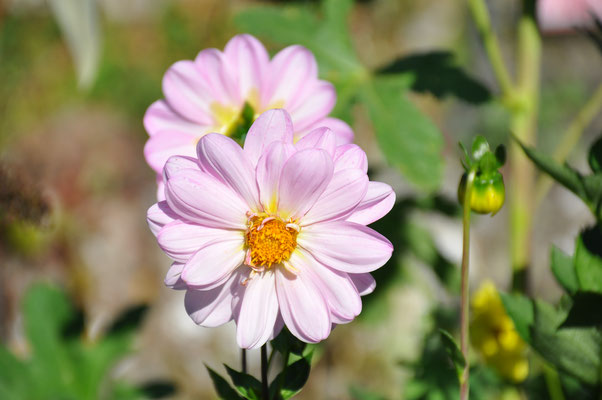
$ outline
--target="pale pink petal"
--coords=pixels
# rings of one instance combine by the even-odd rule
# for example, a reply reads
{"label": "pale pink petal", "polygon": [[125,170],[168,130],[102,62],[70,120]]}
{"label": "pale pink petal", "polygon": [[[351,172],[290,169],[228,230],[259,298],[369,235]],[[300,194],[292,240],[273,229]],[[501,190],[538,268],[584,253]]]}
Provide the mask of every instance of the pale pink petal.
{"label": "pale pink petal", "polygon": [[251,274],[250,278],[247,282],[242,301],[240,311],[237,315],[237,342],[240,347],[248,349],[258,348],[265,344],[274,332],[275,324],[279,311],[278,299],[276,295],[274,272],[271,269],[264,272],[255,274]]}
{"label": "pale pink petal", "polygon": [[163,80],[163,92],[170,107],[185,118],[203,125],[211,125],[213,121],[211,106],[216,100],[212,95],[207,88],[196,64],[193,61],[186,60],[177,62],[170,67],[165,74]]}
{"label": "pale pink petal", "polygon": [[193,170],[183,170],[178,174],[170,178],[166,185],[166,200],[170,208],[185,220],[209,227],[218,228],[225,228],[245,230],[246,226],[248,207],[244,200],[221,182],[211,175]]}
{"label": "pale pink petal", "polygon": [[179,173],[181,170],[190,169],[198,171],[200,170],[199,162],[196,158],[188,156],[177,155],[169,158],[165,164],[163,171],[164,179],[167,180]]}
{"label": "pale pink petal", "polygon": [[180,217],[169,207],[166,201],[162,201],[155,204],[148,209],[147,214],[147,221],[150,229],[155,236],[157,235],[162,227]]}
{"label": "pale pink petal", "polygon": [[348,221],[358,223],[363,225],[367,225],[381,218],[391,210],[395,203],[396,196],[392,188],[387,184],[379,182],[370,182],[368,186],[368,190],[365,196],[354,211],[347,219]]}
{"label": "pale pink petal", "polygon": [[314,129],[321,127],[326,127],[333,131],[334,135],[335,133],[337,147],[339,146],[353,142],[354,136],[353,130],[347,123],[342,120],[335,118],[330,117],[326,117],[316,121],[310,126],[303,131],[297,134],[297,139],[303,137]]}
{"label": "pale pink petal", "polygon": [[328,82],[324,81],[318,81],[313,85],[307,85],[311,88],[306,90],[311,92],[306,96],[303,102],[294,108],[287,107],[290,111],[294,127],[298,131],[303,131],[329,114],[336,102],[336,92],[334,86]]}
{"label": "pale pink petal", "polygon": [[302,272],[312,275],[312,280],[317,283],[320,290],[329,307],[331,314],[331,321],[338,324],[349,322],[359,315],[362,309],[362,303],[356,287],[352,282],[347,273],[333,270],[323,265],[307,252],[302,250],[291,257],[290,263],[297,269],[299,264],[304,264]]}
{"label": "pale pink petal", "polygon": [[157,188],[157,200],[160,202],[165,201],[165,184],[161,175],[157,174],[156,176]]}
{"label": "pale pink petal", "polygon": [[298,245],[310,252],[315,257],[326,266],[340,271],[352,273],[361,273],[370,272],[384,265],[391,257],[393,246],[386,238],[370,228],[354,223],[346,221],[336,221],[311,225],[303,228],[297,238]]}
{"label": "pale pink petal", "polygon": [[241,233],[237,231],[210,228],[194,224],[190,224],[179,220],[176,220],[166,225],[162,228],[157,236],[157,240],[159,245],[166,255],[175,260],[184,263],[199,249],[214,240],[221,240],[236,239],[241,237]]}
{"label": "pale pink petal", "polygon": [[330,129],[326,127],[320,127],[313,130],[306,135],[297,142],[294,146],[299,150],[311,148],[315,148],[322,149],[326,151],[332,156],[334,156],[336,147],[336,137]]}
{"label": "pale pink petal", "polygon": [[197,137],[204,133],[207,127],[207,126],[187,119],[177,113],[163,100],[159,100],[150,105],[145,114],[143,122],[146,130],[151,137],[161,131],[173,131],[188,135],[192,137]]}
{"label": "pale pink petal", "polygon": [[[276,289],[282,317],[289,331],[300,340],[311,343],[316,343],[328,337],[331,329],[330,309],[319,288],[313,281],[311,275],[302,270],[304,266],[300,265],[299,272],[295,275],[281,267],[276,270]],[[293,265],[294,260],[292,256],[289,262]]]}
{"label": "pale pink petal", "polygon": [[225,61],[230,71],[230,76],[233,81],[237,83],[239,100],[243,101],[252,95],[259,96],[262,86],[262,82],[269,66],[269,57],[265,48],[257,39],[250,35],[246,34],[234,36],[227,44],[224,50]]}
{"label": "pale pink petal", "polygon": [[235,84],[225,72],[223,57],[223,53],[216,49],[210,48],[201,51],[197,56],[194,62],[201,77],[204,85],[214,101],[224,105],[238,104],[238,95],[235,90]]}
{"label": "pale pink petal", "polygon": [[186,284],[181,278],[181,274],[184,267],[184,263],[174,262],[168,271],[164,280],[165,285],[170,288],[176,290],[183,290],[188,288]]}
{"label": "pale pink petal", "polygon": [[244,146],[244,150],[251,162],[255,165],[264,151],[272,142],[277,141],[288,143],[293,143],[293,125],[289,114],[284,109],[273,109],[267,111],[260,115],[250,128],[245,140]]}
{"label": "pale pink petal", "polygon": [[589,5],[587,0],[539,0],[537,3],[537,14],[539,23],[543,31],[555,31],[570,30],[583,27],[592,26],[593,22],[592,14],[594,13],[594,9]]}
{"label": "pale pink petal", "polygon": [[323,221],[341,219],[349,215],[365,196],[367,191],[369,182],[368,177],[364,172],[358,169],[346,169],[334,173],[333,177],[325,191],[315,204],[304,217],[300,221],[302,226],[308,225]]}
{"label": "pale pink petal", "polygon": [[187,285],[199,289],[209,289],[222,285],[242,263],[244,259],[244,238],[241,233],[240,238],[233,240],[216,240],[207,244],[196,252],[187,262],[182,272],[182,278]]}
{"label": "pale pink petal", "polygon": [[234,273],[224,284],[215,288],[208,290],[189,289],[186,293],[184,302],[186,311],[195,323],[207,327],[216,327],[228,322],[232,319],[232,307],[233,289],[236,285],[240,285],[240,274]]}
{"label": "pale pink petal", "polygon": [[288,110],[294,110],[298,105],[300,96],[307,86],[317,81],[317,63],[312,53],[307,49],[298,45],[294,45],[286,48],[275,55],[270,64],[266,82],[266,86],[262,98],[262,104],[269,107],[270,104],[275,104],[284,103],[284,107]]}
{"label": "pale pink petal", "polygon": [[280,313],[281,312],[279,312],[274,325],[274,328],[270,337],[269,340],[272,340],[276,338],[281,331],[284,326],[284,321]]}
{"label": "pale pink petal", "polygon": [[199,140],[197,148],[197,152],[201,168],[206,172],[225,182],[233,191],[243,198],[251,208],[256,208],[259,204],[259,196],[255,176],[254,166],[253,166],[240,146],[230,138],[217,133],[210,133]]}
{"label": "pale pink petal", "polygon": [[281,171],[284,164],[296,150],[294,146],[290,143],[280,142],[272,142],[258,161],[256,172],[256,179],[260,194],[260,200],[264,208],[268,212],[276,212],[278,188]]}
{"label": "pale pink petal", "polygon": [[335,171],[351,168],[358,168],[365,172],[368,170],[368,162],[366,154],[360,147],[354,144],[345,144],[337,147],[335,152],[334,161],[334,167]]}
{"label": "pale pink petal", "polygon": [[376,282],[370,273],[363,273],[361,274],[348,274],[354,285],[361,296],[367,295],[373,292],[376,286]]}
{"label": "pale pink petal", "polygon": [[315,203],[325,190],[332,178],[333,174],[333,165],[330,157],[326,151],[319,149],[306,149],[293,154],[285,163],[283,167],[279,182],[278,209],[282,217],[286,218],[291,217],[295,220],[300,219]]}
{"label": "pale pink petal", "polygon": [[196,156],[196,150],[195,146],[198,139],[187,134],[174,131],[162,131],[149,138],[144,147],[144,154],[148,163],[157,173],[161,173],[165,164],[170,157],[175,155]]}

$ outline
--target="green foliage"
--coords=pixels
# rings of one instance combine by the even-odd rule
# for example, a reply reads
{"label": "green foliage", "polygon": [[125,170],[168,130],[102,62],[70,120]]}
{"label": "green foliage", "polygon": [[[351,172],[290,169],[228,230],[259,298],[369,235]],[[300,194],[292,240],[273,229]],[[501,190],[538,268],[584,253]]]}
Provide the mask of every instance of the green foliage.
{"label": "green foliage", "polygon": [[413,91],[430,93],[440,99],[452,95],[468,103],[479,104],[491,100],[491,94],[485,86],[467,74],[455,63],[453,54],[448,51],[433,51],[433,52],[414,54],[396,59],[378,72],[382,74],[408,74],[412,80],[411,87]]}
{"label": "green foliage", "polygon": [[557,248],[553,246],[551,254],[551,266],[553,274],[558,282],[568,293],[573,294],[579,289],[577,277],[573,263],[572,257],[567,255]]}
{"label": "green foliage", "polygon": [[227,381],[216,372],[212,369],[206,365],[208,372],[213,383],[215,389],[220,399],[229,400],[242,400],[243,398],[237,394],[236,390],[233,389]]}
{"label": "green foliage", "polygon": [[589,159],[593,174],[587,175],[583,175],[568,165],[563,165],[555,161],[552,157],[545,154],[534,148],[525,145],[516,139],[526,154],[537,166],[540,169],[549,175],[555,180],[582,199],[599,221],[602,221],[602,171],[599,170],[600,153],[602,137],[591,147]]}
{"label": "green foliage", "polygon": [[[237,15],[235,20],[240,29],[284,45],[301,44],[309,48],[316,56],[322,76],[334,83],[337,89],[338,101],[335,114],[349,121],[351,106],[359,100],[366,107],[374,128],[377,140],[388,162],[399,169],[410,182],[420,189],[428,192],[438,189],[442,174],[442,156],[443,141],[441,133],[435,125],[406,98],[405,93],[414,83],[421,82],[417,88],[421,91],[425,90],[429,80],[415,77],[416,70],[399,72],[383,75],[374,74],[361,64],[351,42],[346,18],[354,2],[348,0],[324,0],[316,11],[296,5],[281,6],[260,6],[247,9]],[[438,82],[427,90],[437,92],[450,91]],[[450,70],[449,60],[445,58],[446,67],[446,71]]]}
{"label": "green foliage", "polygon": [[141,389],[119,382],[111,382],[107,376],[112,367],[130,351],[132,338],[141,321],[145,308],[138,307],[123,314],[104,337],[93,343],[83,341],[83,314],[76,311],[64,293],[53,287],[45,285],[34,285],[26,294],[23,305],[23,313],[28,341],[31,348],[31,356],[26,360],[18,360],[6,349],[0,346],[0,398],[15,399],[101,399],[101,390],[110,398],[131,399],[152,398],[153,393],[173,393],[173,385],[166,382],[159,384],[153,381]]}
{"label": "green foliage", "polygon": [[448,332],[440,328],[439,332],[441,336],[441,340],[447,352],[450,359],[455,367],[458,378],[461,383],[463,371],[466,365],[466,361],[464,357],[459,346],[456,342],[452,335]]}

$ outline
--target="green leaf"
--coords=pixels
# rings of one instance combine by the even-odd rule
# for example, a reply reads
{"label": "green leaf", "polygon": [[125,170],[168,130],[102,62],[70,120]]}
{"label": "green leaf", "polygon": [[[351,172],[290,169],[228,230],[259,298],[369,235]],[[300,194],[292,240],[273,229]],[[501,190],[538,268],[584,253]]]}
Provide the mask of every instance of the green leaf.
{"label": "green leaf", "polygon": [[4,395],[0,398],[31,398],[32,396],[30,388],[32,378],[31,377],[29,371],[21,361],[14,357],[12,353],[7,349],[1,346],[0,347],[0,394]]}
{"label": "green leaf", "polygon": [[506,160],[506,147],[502,144],[501,144],[496,147],[495,152],[495,156],[498,163],[498,168],[502,167],[505,164]]}
{"label": "green leaf", "polygon": [[290,333],[286,327],[283,328],[276,338],[271,341],[270,343],[274,349],[284,355],[288,352],[301,356],[308,344],[298,339]]}
{"label": "green leaf", "polygon": [[589,291],[598,293],[602,293],[602,236],[599,224],[582,232],[577,241],[574,260],[576,273],[580,288],[584,291]]}
{"label": "green leaf", "polygon": [[270,393],[274,395],[277,390],[279,391],[280,398],[284,400],[291,398],[300,392],[307,381],[308,380],[311,368],[311,353],[308,357],[302,358],[289,365],[278,375],[270,385]]}
{"label": "green leaf", "polygon": [[533,310],[533,304],[527,297],[517,294],[510,294],[500,293],[501,298],[507,313],[513,321],[517,331],[523,340],[528,343],[532,343],[530,329],[533,324],[534,317]]}
{"label": "green leaf", "polygon": [[379,394],[373,392],[361,387],[353,385],[349,390],[349,394],[353,400],[385,400],[385,397]]}
{"label": "green leaf", "polygon": [[228,374],[230,377],[237,391],[241,395],[246,399],[253,400],[259,400],[261,396],[261,382],[252,376],[245,373],[239,372],[224,364]]}
{"label": "green leaf", "polygon": [[571,257],[561,251],[561,250],[553,246],[551,253],[551,269],[558,282],[567,292],[572,294],[578,290],[579,286],[573,260]]}
{"label": "green leaf", "polygon": [[562,328],[573,327],[602,327],[602,305],[602,294],[589,292],[577,292],[573,297],[573,303],[565,320],[561,326]]}
{"label": "green leaf", "polygon": [[440,183],[443,168],[441,153],[443,145],[443,141],[441,133],[436,126],[405,97],[400,89],[399,80],[381,78],[374,79],[372,83],[364,85],[361,96],[367,108],[375,130],[377,140],[382,151],[390,164],[399,168],[405,177],[416,186],[426,191],[433,191],[437,189]]}
{"label": "green leaf", "polygon": [[490,152],[490,148],[488,143],[486,139],[481,135],[477,135],[473,140],[471,150],[471,154],[474,160],[478,161],[486,154]]}
{"label": "green leaf", "polygon": [[456,64],[452,53],[444,50],[440,50],[419,54],[413,54],[399,58],[377,72],[384,74],[407,74],[412,76],[413,80],[411,89],[421,93],[428,92],[440,99],[452,95],[468,103],[477,104],[486,102],[491,99],[491,95],[487,87],[468,75]]}
{"label": "green leaf", "polygon": [[594,173],[602,173],[602,135],[594,143],[590,148],[588,156],[588,162],[591,168]]}
{"label": "green leaf", "polygon": [[439,329],[439,334],[440,332],[442,342],[454,366],[455,366],[459,381],[462,382],[462,377],[463,371],[466,365],[466,361],[462,353],[460,348],[451,334],[446,331],[442,329]]}
{"label": "green leaf", "polygon": [[243,398],[238,395],[235,389],[233,389],[230,385],[225,379],[212,369],[206,365],[205,366],[207,369],[216,391],[220,399],[229,400],[242,400]]}
{"label": "green leaf", "polygon": [[148,310],[148,305],[144,304],[140,304],[128,308],[119,315],[108,330],[107,335],[115,335],[130,334],[139,328]]}

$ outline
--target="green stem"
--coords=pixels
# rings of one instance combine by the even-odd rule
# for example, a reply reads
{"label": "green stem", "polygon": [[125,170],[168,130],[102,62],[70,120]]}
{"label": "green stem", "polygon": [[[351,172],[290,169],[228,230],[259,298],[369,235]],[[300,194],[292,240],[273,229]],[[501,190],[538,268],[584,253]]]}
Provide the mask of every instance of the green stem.
{"label": "green stem", "polygon": [[[534,18],[531,1],[525,0],[525,10],[519,22],[518,33],[518,82],[517,93],[518,103],[510,107],[511,117],[511,131],[521,142],[531,145],[535,145],[539,94],[541,54],[541,41]],[[526,280],[526,269],[530,262],[531,235],[533,203],[533,190],[535,174],[535,168],[523,153],[518,144],[514,142],[510,144],[509,161],[512,178],[509,187],[509,202],[511,225],[511,257],[514,276],[523,279],[514,279],[515,289],[525,290],[527,286]]]}
{"label": "green stem", "polygon": [[[562,141],[558,144],[553,156],[557,162],[562,163],[566,160],[569,154],[579,141],[585,128],[589,125],[602,108],[602,84],[600,84],[592,96],[573,120],[563,135]],[[536,184],[535,190],[536,196],[535,204],[539,205],[551,187],[553,182],[547,175],[541,175]]]}
{"label": "green stem", "polygon": [[463,197],[463,245],[462,256],[461,279],[461,313],[460,317],[461,329],[460,333],[461,337],[461,350],[466,363],[461,377],[460,400],[467,400],[469,396],[469,295],[469,277],[470,233],[470,226],[471,200],[473,184],[476,173],[474,169],[468,172],[465,190]]}
{"label": "green stem", "polygon": [[241,361],[242,371],[243,373],[247,373],[247,354],[246,349],[241,349]]}
{"label": "green stem", "polygon": [[262,397],[261,395],[262,400],[269,400],[268,376],[267,375],[268,370],[267,353],[267,344],[264,344],[261,348],[261,375],[262,393]]}
{"label": "green stem", "polygon": [[502,93],[503,97],[510,97],[513,92],[513,87],[511,79],[503,59],[500,46],[497,38],[493,31],[491,24],[490,17],[484,0],[469,0],[469,6],[475,23],[483,42],[486,51]]}
{"label": "green stem", "polygon": [[544,377],[550,398],[552,400],[565,400],[564,394],[562,388],[557,371],[549,365],[544,360],[543,364],[542,362],[543,368]]}

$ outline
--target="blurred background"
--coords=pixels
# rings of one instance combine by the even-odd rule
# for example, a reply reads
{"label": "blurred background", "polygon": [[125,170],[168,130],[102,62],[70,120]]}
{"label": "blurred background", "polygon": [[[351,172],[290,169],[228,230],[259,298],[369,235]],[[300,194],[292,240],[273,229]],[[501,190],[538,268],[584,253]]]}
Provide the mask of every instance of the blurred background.
{"label": "blurred background", "polygon": [[[183,306],[183,293],[163,287],[163,278],[169,264],[146,225],[146,209],[155,202],[155,173],[146,165],[142,152],[147,136],[141,121],[147,107],[161,96],[161,79],[168,66],[181,59],[193,59],[202,48],[222,48],[233,35],[244,32],[255,33],[273,55],[294,34],[257,27],[257,6],[320,14],[318,1],[168,0],[5,0],[0,3],[0,337],[5,348],[23,360],[33,353],[22,304],[33,283],[49,282],[64,292],[81,312],[83,341],[93,347],[115,326],[114,321],[136,305],[146,304],[147,311],[128,343],[110,362],[109,379],[139,386],[151,382],[166,382],[156,396],[181,399],[215,397],[204,363],[222,372],[222,362],[236,367],[240,364],[233,323],[216,329],[199,328],[188,317]],[[461,174],[457,141],[468,143],[475,134],[485,135],[492,145],[508,141],[508,117],[502,105],[488,94],[498,90],[464,0],[363,0],[354,2],[347,20],[357,59],[367,70],[378,70],[401,58],[411,67],[413,54],[427,81],[444,77],[461,87],[422,90],[415,79],[407,97],[443,133],[439,154],[442,176],[425,190],[390,165],[377,143],[371,119],[361,100],[351,102],[343,80],[338,80],[336,67],[324,68],[319,56],[321,75],[336,84],[340,101],[334,113],[352,123],[358,144],[368,152],[371,178],[393,185],[399,202],[389,216],[374,226],[397,246],[393,259],[375,275],[379,283],[375,293],[365,298],[364,311],[353,324],[338,326],[318,350],[311,376],[299,399],[348,399],[361,390],[375,390],[387,398],[414,398],[410,390],[418,386],[428,367],[429,336],[436,325],[454,326],[458,304],[459,265],[461,256],[461,225],[455,191]],[[551,153],[563,131],[601,81],[600,54],[593,42],[579,31],[544,35],[538,148]],[[561,293],[548,268],[550,244],[572,254],[575,234],[594,219],[584,205],[567,190],[554,186],[535,212],[530,292],[536,296],[556,301]],[[512,277],[508,252],[508,217],[506,207],[496,217],[476,216],[473,221],[471,283],[476,289],[487,277],[506,289]],[[506,61],[513,61],[515,32],[521,6],[516,0],[487,1]],[[602,130],[602,117],[596,117],[568,161],[578,169],[586,168],[585,151]],[[448,70],[429,69],[430,57],[451,57]],[[249,352],[251,372],[258,374],[259,351]]]}

